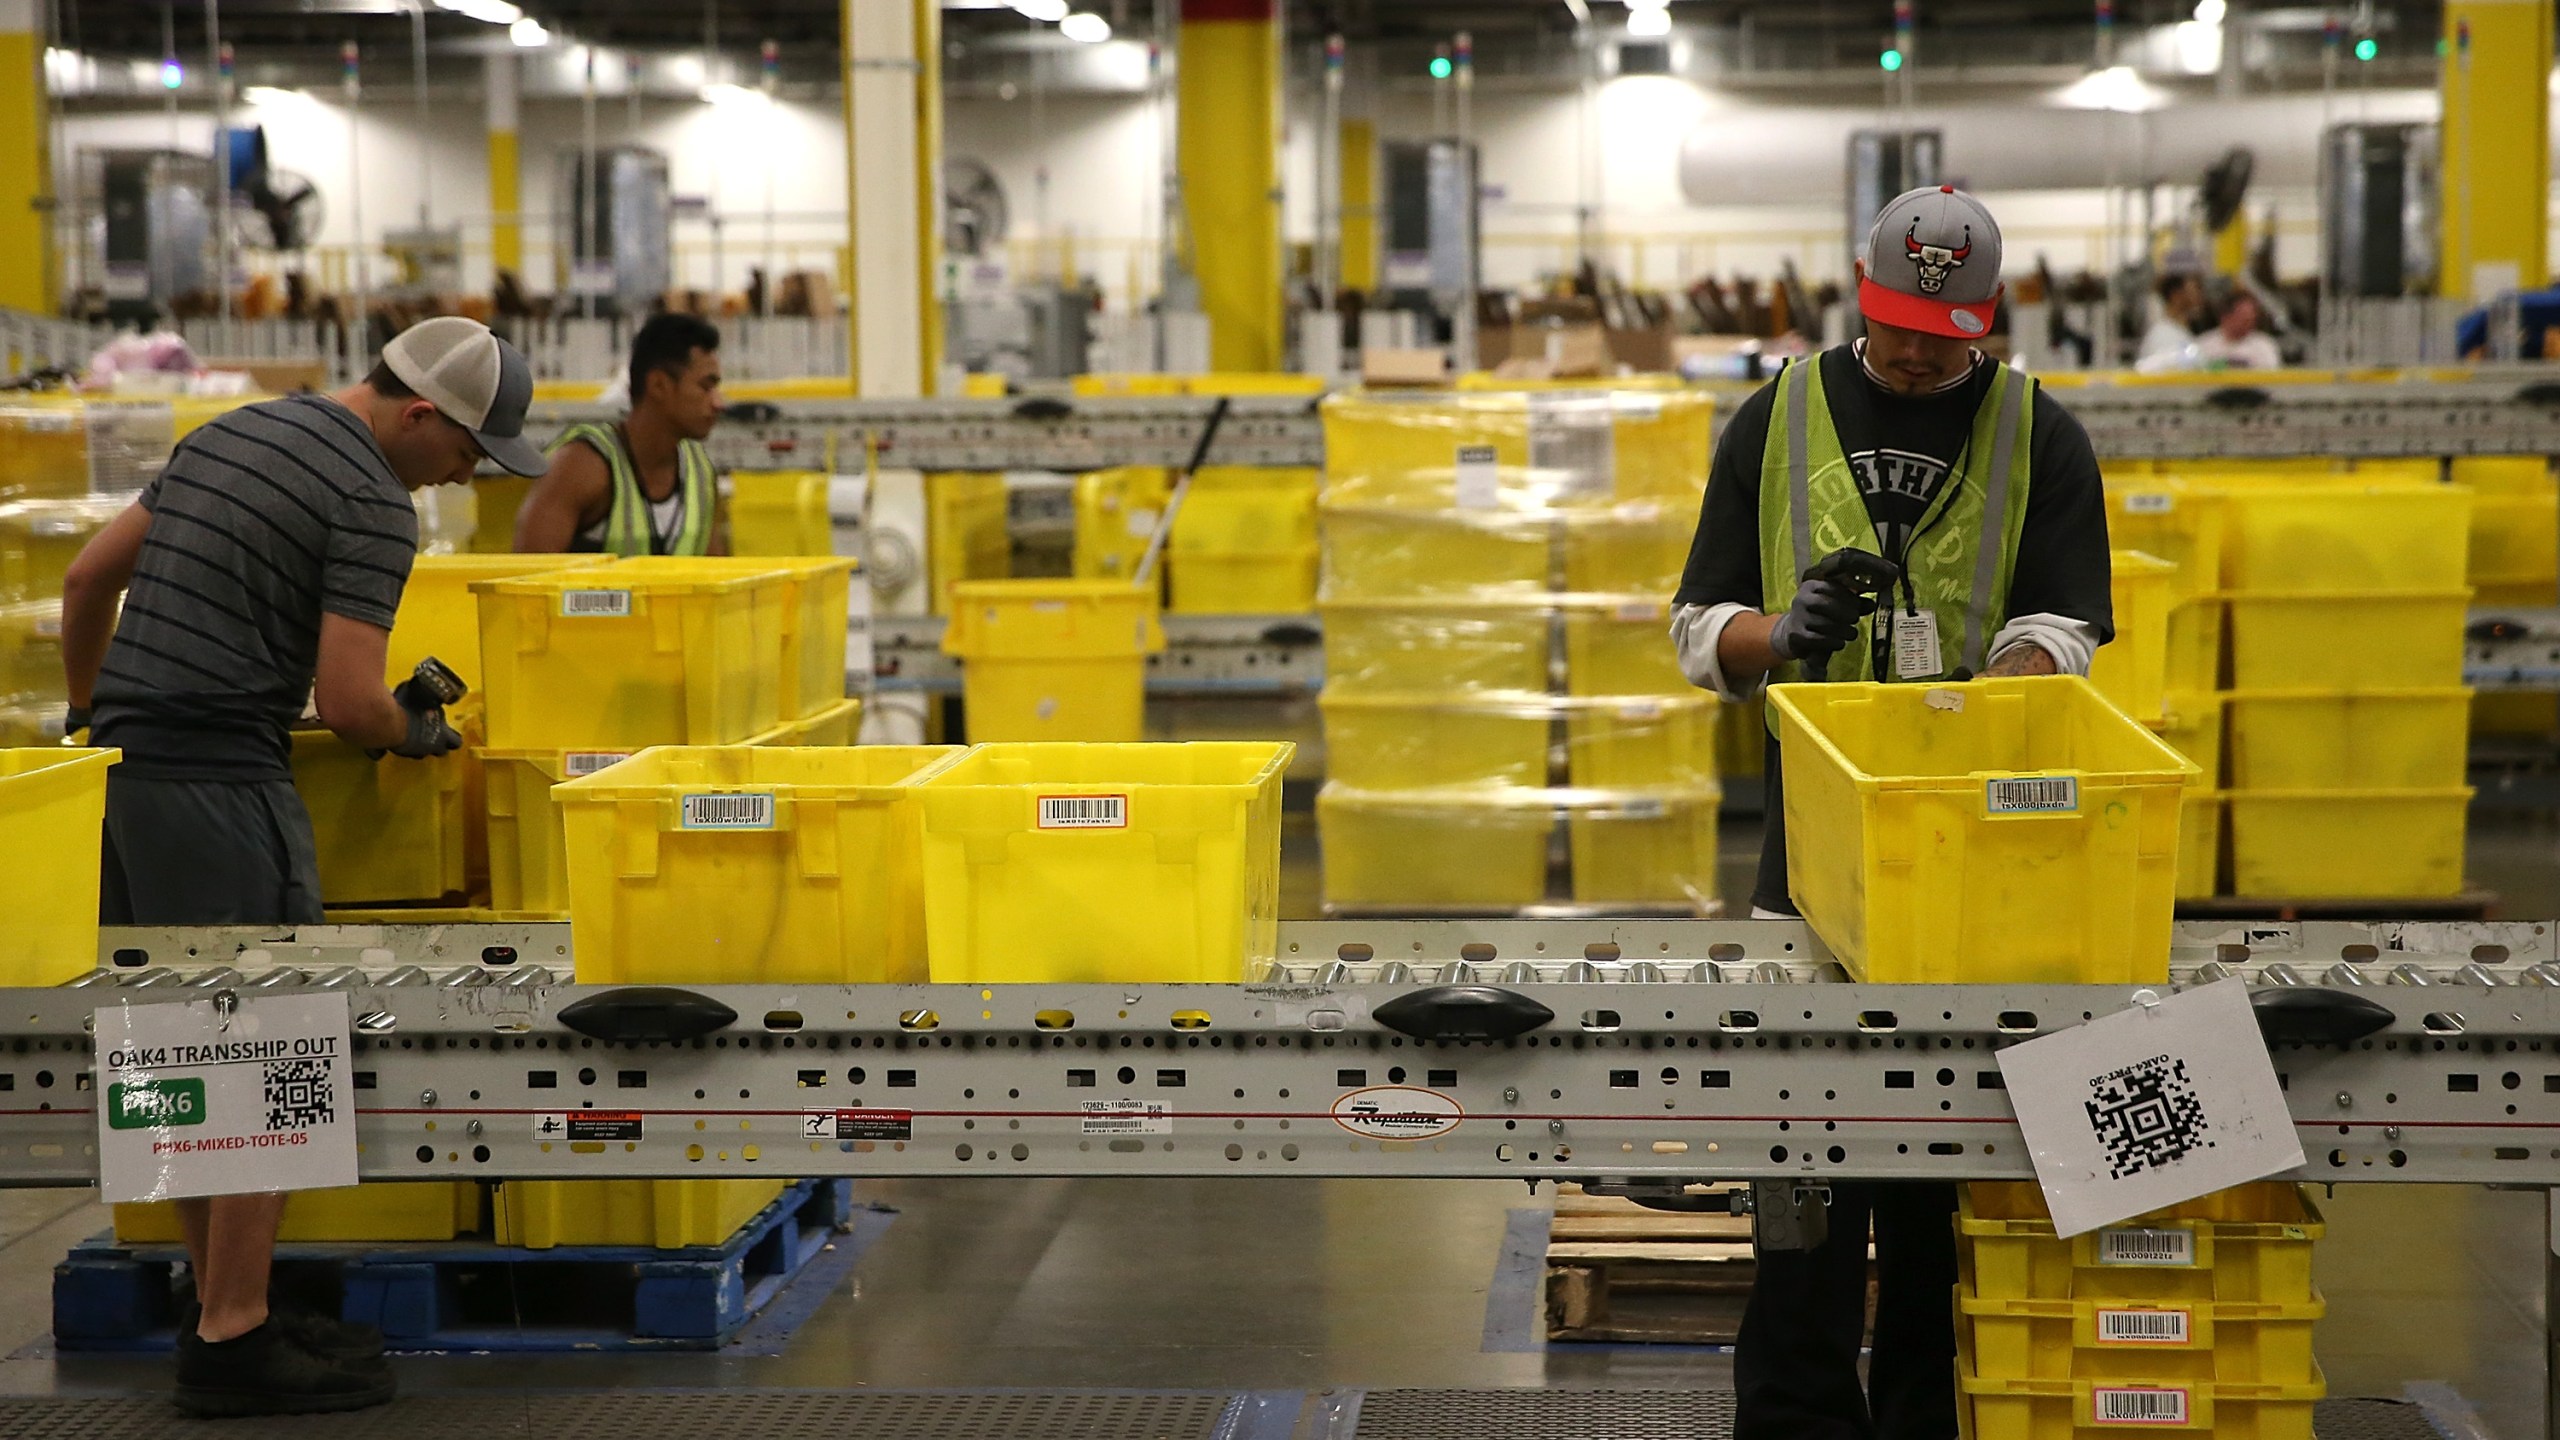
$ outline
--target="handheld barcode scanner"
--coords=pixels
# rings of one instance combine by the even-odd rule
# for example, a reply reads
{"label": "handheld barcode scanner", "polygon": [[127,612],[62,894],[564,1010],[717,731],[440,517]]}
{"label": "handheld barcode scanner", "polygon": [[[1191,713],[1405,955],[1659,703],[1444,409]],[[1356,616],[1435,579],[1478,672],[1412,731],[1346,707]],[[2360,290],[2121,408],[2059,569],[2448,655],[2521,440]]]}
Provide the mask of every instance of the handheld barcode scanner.
{"label": "handheld barcode scanner", "polygon": [[419,661],[411,677],[394,689],[394,696],[405,708],[415,711],[446,707],[458,702],[467,692],[467,687],[459,675],[437,658],[430,656]]}
{"label": "handheld barcode scanner", "polygon": [[[1805,578],[1833,580],[1845,584],[1853,593],[1870,597],[1888,596],[1896,584],[1903,580],[1902,568],[1883,557],[1857,548],[1843,548],[1834,551],[1815,564]],[[1805,679],[1813,684],[1826,681],[1830,653],[1807,657],[1803,664]]]}

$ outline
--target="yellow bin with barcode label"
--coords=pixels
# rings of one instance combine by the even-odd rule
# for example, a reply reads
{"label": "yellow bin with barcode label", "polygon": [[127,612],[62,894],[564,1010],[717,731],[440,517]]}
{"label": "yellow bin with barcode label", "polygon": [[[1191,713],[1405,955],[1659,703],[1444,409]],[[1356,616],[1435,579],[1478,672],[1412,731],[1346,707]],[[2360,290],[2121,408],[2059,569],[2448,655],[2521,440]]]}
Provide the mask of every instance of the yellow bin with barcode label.
{"label": "yellow bin with barcode label", "polygon": [[919,779],[930,970],[935,983],[1233,983],[1276,956],[1282,779],[1296,746],[1285,742],[1183,742],[1173,744],[984,744]]}
{"label": "yellow bin with barcode label", "polygon": [[965,724],[971,741],[1044,742],[1137,742],[1144,734],[1145,657],[1164,648],[1156,589],[1116,580],[979,580],[957,585],[941,648],[961,660]]}
{"label": "yellow bin with barcode label", "polygon": [[2133,1379],[2308,1384],[2318,1375],[2313,1356],[2313,1328],[2326,1309],[2317,1292],[2306,1302],[2111,1299],[2105,1298],[1989,1299],[1958,1292],[1958,1325],[1975,1374],[1985,1379]]}
{"label": "yellow bin with barcode label", "polygon": [[2220,1440],[2313,1440],[2313,1413],[2328,1391],[2316,1368],[2310,1382],[2292,1384],[2133,1379],[2054,1378],[2003,1380],[1971,1374],[1960,1350],[1958,1422],[1962,1440],[2054,1440],[2160,1432],[2214,1435]]}
{"label": "yellow bin with barcode label", "polygon": [[506,749],[738,744],[775,727],[799,689],[797,665],[787,666],[785,630],[804,589],[786,561],[765,563],[704,557],[638,557],[587,568],[476,582],[489,744]]}
{"label": "yellow bin with barcode label", "polygon": [[924,978],[924,898],[918,860],[918,784],[960,753],[956,746],[656,747],[550,790],[562,820],[576,978],[580,984],[711,983],[916,983]]}
{"label": "yellow bin with barcode label", "polygon": [[2309,1193],[2293,1183],[2267,1182],[2238,1186],[2078,1236],[2060,1237],[2038,1186],[2030,1181],[1968,1184],[1960,1195],[1957,1220],[1961,1293],[1983,1299],[2091,1299],[2161,1304],[2194,1301],[2300,1306],[2314,1301],[2313,1245],[2325,1234],[2325,1219]]}
{"label": "yellow bin with barcode label", "polygon": [[2202,772],[2074,675],[1948,684],[1791,684],[1767,692],[1783,756],[1789,880],[1807,921],[1858,979],[1877,983],[1979,982],[2157,984],[2166,980],[2184,791]]}

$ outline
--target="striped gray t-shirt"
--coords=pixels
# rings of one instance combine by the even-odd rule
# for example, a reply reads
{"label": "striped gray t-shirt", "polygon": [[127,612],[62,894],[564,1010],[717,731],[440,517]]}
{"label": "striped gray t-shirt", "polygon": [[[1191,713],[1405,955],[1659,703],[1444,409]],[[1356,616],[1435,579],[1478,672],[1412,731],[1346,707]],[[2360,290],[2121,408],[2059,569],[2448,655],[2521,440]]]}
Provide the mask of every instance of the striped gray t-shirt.
{"label": "striped gray t-shirt", "polygon": [[242,781],[291,778],[288,732],[313,689],[322,612],[390,628],[420,541],[415,507],[362,419],[334,400],[307,394],[230,411],[187,437],[139,501],[153,516],[93,698],[94,743],[123,748],[122,773],[148,778]]}

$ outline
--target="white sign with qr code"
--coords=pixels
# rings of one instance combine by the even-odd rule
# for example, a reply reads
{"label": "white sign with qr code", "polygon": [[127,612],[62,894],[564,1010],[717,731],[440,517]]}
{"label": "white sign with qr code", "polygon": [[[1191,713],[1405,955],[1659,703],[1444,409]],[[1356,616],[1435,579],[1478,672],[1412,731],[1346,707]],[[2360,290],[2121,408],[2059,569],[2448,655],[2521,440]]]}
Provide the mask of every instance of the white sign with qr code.
{"label": "white sign with qr code", "polygon": [[1038,798],[1036,828],[1044,830],[1059,829],[1122,829],[1128,826],[1128,796],[1115,795],[1043,796]]}
{"label": "white sign with qr code", "polygon": [[616,589],[580,589],[562,591],[559,596],[559,613],[565,617],[600,618],[628,618],[633,612],[631,591]]}
{"label": "white sign with qr code", "polygon": [[[2129,1007],[1998,1052],[1999,1069],[2059,1235],[2070,1237],[2303,1166],[2305,1154],[2253,1013],[2245,981],[2225,980],[2162,997],[2142,990]],[[2175,1264],[2172,1235],[2191,1242],[2185,1231],[2112,1230],[2099,1248],[2114,1264]]]}
{"label": "white sign with qr code", "polygon": [[1990,815],[2071,813],[2079,811],[2080,803],[2077,777],[2021,777],[1993,778],[1986,781],[1985,810]]}
{"label": "white sign with qr code", "polygon": [[688,830],[771,830],[775,822],[773,796],[763,793],[703,793],[682,795],[680,803],[681,828]]}
{"label": "white sign with qr code", "polygon": [[348,999],[343,993],[245,998],[226,992],[182,1003],[125,1003],[99,1008],[94,1016],[101,1199],[117,1203],[348,1186],[358,1179]]}
{"label": "white sign with qr code", "polygon": [[2189,1424],[2189,1391],[2179,1388],[2128,1387],[2098,1387],[2091,1391],[2093,1421],[2098,1425],[2155,1426],[2183,1427]]}

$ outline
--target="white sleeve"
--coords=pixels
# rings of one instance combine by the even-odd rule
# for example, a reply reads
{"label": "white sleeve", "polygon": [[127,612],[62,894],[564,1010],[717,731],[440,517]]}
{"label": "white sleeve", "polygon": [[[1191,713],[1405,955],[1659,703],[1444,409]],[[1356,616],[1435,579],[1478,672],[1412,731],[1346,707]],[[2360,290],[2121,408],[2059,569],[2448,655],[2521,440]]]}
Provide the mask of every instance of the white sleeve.
{"label": "white sleeve", "polygon": [[1675,605],[1670,626],[1682,672],[1693,685],[1712,691],[1729,702],[1742,703],[1754,697],[1767,685],[1765,674],[1738,688],[1728,683],[1718,655],[1721,636],[1729,623],[1739,615],[1757,613],[1750,606],[1729,602],[1709,606],[1690,604]]}
{"label": "white sleeve", "polygon": [[2059,673],[2087,676],[2098,642],[2096,628],[2087,622],[2053,613],[2035,613],[2012,618],[1995,636],[1988,651],[1987,663],[1996,662],[2004,652],[2020,644],[2033,644],[2046,651],[2054,660]]}

